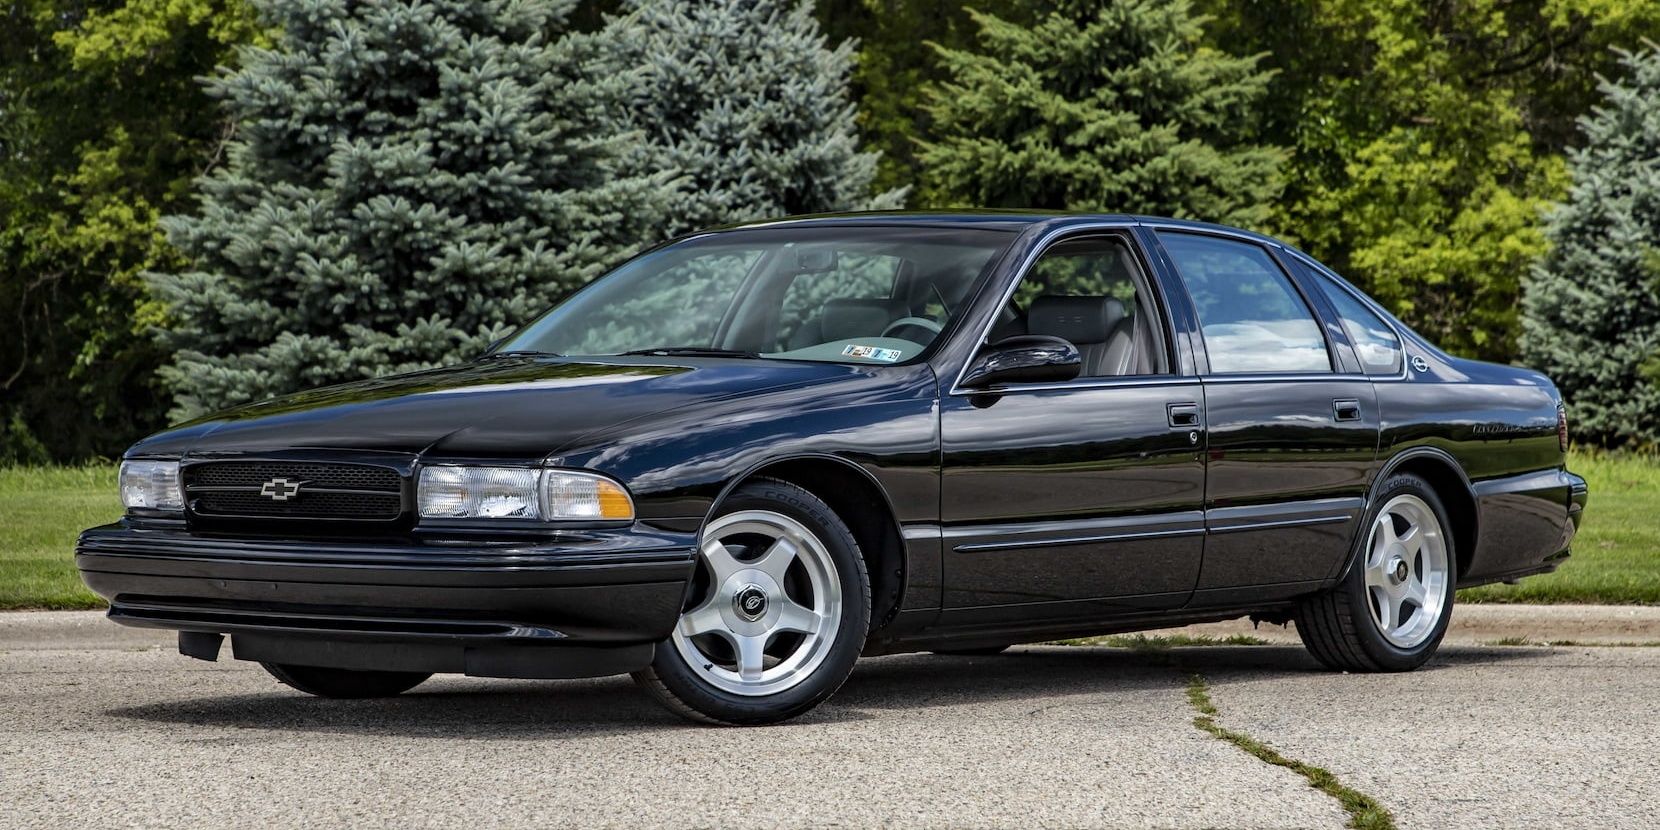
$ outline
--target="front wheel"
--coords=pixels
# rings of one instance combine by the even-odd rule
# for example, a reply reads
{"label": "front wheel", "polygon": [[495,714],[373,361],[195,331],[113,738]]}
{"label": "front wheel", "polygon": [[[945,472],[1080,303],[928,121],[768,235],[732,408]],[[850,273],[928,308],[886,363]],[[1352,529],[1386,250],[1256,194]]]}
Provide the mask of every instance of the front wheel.
{"label": "front wheel", "polygon": [[762,479],[738,487],[704,529],[688,601],[670,638],[658,645],[653,663],[633,676],[674,712],[701,722],[735,725],[775,723],[800,715],[827,699],[848,678],[868,631],[871,593],[864,560],[850,531],[826,504],[806,490],[786,482]]}
{"label": "front wheel", "polygon": [[280,682],[299,691],[324,698],[353,699],[389,697],[403,693],[430,678],[430,673],[379,671],[364,671],[270,663],[262,663],[263,667]]}
{"label": "front wheel", "polygon": [[1405,671],[1419,667],[1433,655],[1445,635],[1453,607],[1457,565],[1456,554],[1447,515],[1433,488],[1414,475],[1397,475],[1385,482],[1368,516],[1367,536],[1348,575],[1333,589],[1302,601],[1294,618],[1299,635],[1312,655],[1330,669],[1358,672]]}

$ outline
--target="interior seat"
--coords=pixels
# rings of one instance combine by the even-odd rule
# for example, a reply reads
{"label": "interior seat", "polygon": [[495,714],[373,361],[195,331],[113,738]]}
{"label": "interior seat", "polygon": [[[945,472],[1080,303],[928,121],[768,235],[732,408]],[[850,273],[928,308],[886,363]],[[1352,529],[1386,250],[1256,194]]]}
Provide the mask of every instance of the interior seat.
{"label": "interior seat", "polygon": [[1079,349],[1082,360],[1081,375],[1095,377],[1132,374],[1134,370],[1134,320],[1126,315],[1123,304],[1116,299],[1102,296],[1074,296],[1044,295],[1034,299],[1027,313],[1027,329],[1030,334],[1054,336],[1067,340]]}
{"label": "interior seat", "polygon": [[791,339],[791,348],[801,348],[838,340],[879,336],[893,321],[905,316],[907,312],[903,301],[890,298],[843,298],[829,300],[824,303],[816,319],[808,320]]}
{"label": "interior seat", "polygon": [[1141,373],[1136,364],[1137,357],[1144,352],[1137,348],[1136,332],[1138,318],[1126,315],[1122,302],[1113,298],[1106,301],[1115,309],[1108,314],[1116,313],[1116,320],[1107,337],[1105,354],[1100,374],[1106,376],[1124,376]]}

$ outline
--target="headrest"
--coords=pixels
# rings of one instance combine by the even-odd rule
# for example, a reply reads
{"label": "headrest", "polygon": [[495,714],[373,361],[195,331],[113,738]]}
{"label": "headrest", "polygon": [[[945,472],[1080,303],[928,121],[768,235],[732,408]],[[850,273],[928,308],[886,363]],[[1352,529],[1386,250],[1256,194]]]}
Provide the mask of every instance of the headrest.
{"label": "headrest", "polygon": [[895,314],[896,301],[889,299],[861,299],[834,299],[825,302],[821,314],[820,331],[824,342],[861,337],[878,336],[899,315]]}
{"label": "headrest", "polygon": [[1028,309],[1028,334],[1059,337],[1079,346],[1106,341],[1113,327],[1124,315],[1124,307],[1118,300],[1102,296],[1070,296],[1044,295],[1036,298]]}

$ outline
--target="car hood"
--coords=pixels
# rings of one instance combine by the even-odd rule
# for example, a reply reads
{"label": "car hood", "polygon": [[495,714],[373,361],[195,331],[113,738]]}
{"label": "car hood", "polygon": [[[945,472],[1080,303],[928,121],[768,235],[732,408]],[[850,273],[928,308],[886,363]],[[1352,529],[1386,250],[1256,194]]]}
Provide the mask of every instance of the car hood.
{"label": "car hood", "polygon": [[152,436],[129,449],[129,455],[220,455],[307,449],[343,449],[411,453],[450,458],[530,458],[544,456],[586,440],[593,442],[637,419],[697,404],[761,391],[819,384],[866,373],[857,366],[755,360],[654,358],[595,361],[516,357],[487,359],[463,365],[312,390],[221,412]]}

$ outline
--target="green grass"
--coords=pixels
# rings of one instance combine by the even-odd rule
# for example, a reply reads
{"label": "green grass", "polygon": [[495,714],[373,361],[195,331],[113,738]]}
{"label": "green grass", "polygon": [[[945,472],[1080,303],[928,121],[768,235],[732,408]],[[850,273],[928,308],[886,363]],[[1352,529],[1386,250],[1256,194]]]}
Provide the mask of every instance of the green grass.
{"label": "green grass", "polygon": [[1508,637],[1489,641],[1484,641],[1481,645],[1504,647],[1581,647],[1604,648],[1660,648],[1660,641],[1623,641],[1593,642],[1570,640],[1549,640],[1537,641],[1524,637]]}
{"label": "green grass", "polygon": [[73,547],[77,534],[85,528],[115,520],[121,513],[113,465],[62,468],[0,468],[0,609],[79,609],[103,607],[103,601],[84,587],[73,565]]}
{"label": "green grass", "polygon": [[1075,646],[1101,646],[1126,649],[1142,652],[1155,652],[1181,647],[1247,646],[1268,645],[1269,641],[1249,635],[1237,634],[1221,637],[1214,637],[1206,635],[1196,636],[1182,634],[1162,635],[1130,634],[1126,635],[1111,635],[1061,640],[1053,644]]}
{"label": "green grass", "polygon": [[1187,690],[1189,704],[1197,714],[1192,721],[1195,727],[1233,745],[1264,762],[1290,770],[1304,777],[1310,786],[1336,799],[1349,816],[1348,827],[1357,830],[1394,830],[1396,826],[1392,814],[1372,797],[1346,785],[1327,769],[1285,756],[1249,735],[1222,727],[1217,721],[1219,714],[1209,694],[1208,685],[1202,675],[1191,675]]}
{"label": "green grass", "polygon": [[1569,459],[1569,469],[1587,478],[1591,494],[1580,532],[1572,546],[1573,554],[1555,573],[1524,578],[1518,585],[1491,585],[1459,592],[1460,602],[1640,604],[1660,604],[1660,457],[1623,454],[1574,452]]}
{"label": "green grass", "polygon": [[[1591,500],[1571,558],[1554,574],[1529,577],[1516,586],[1495,585],[1462,591],[1460,602],[1660,604],[1660,457],[1575,452],[1569,467],[1590,481]],[[103,603],[82,586],[73,566],[73,542],[80,529],[114,520],[120,513],[113,465],[81,467],[0,468],[0,609],[39,608],[98,608]],[[1239,645],[1256,643],[1223,641],[1177,642],[1168,637],[1093,638],[1088,644],[1152,650],[1188,645]]]}

